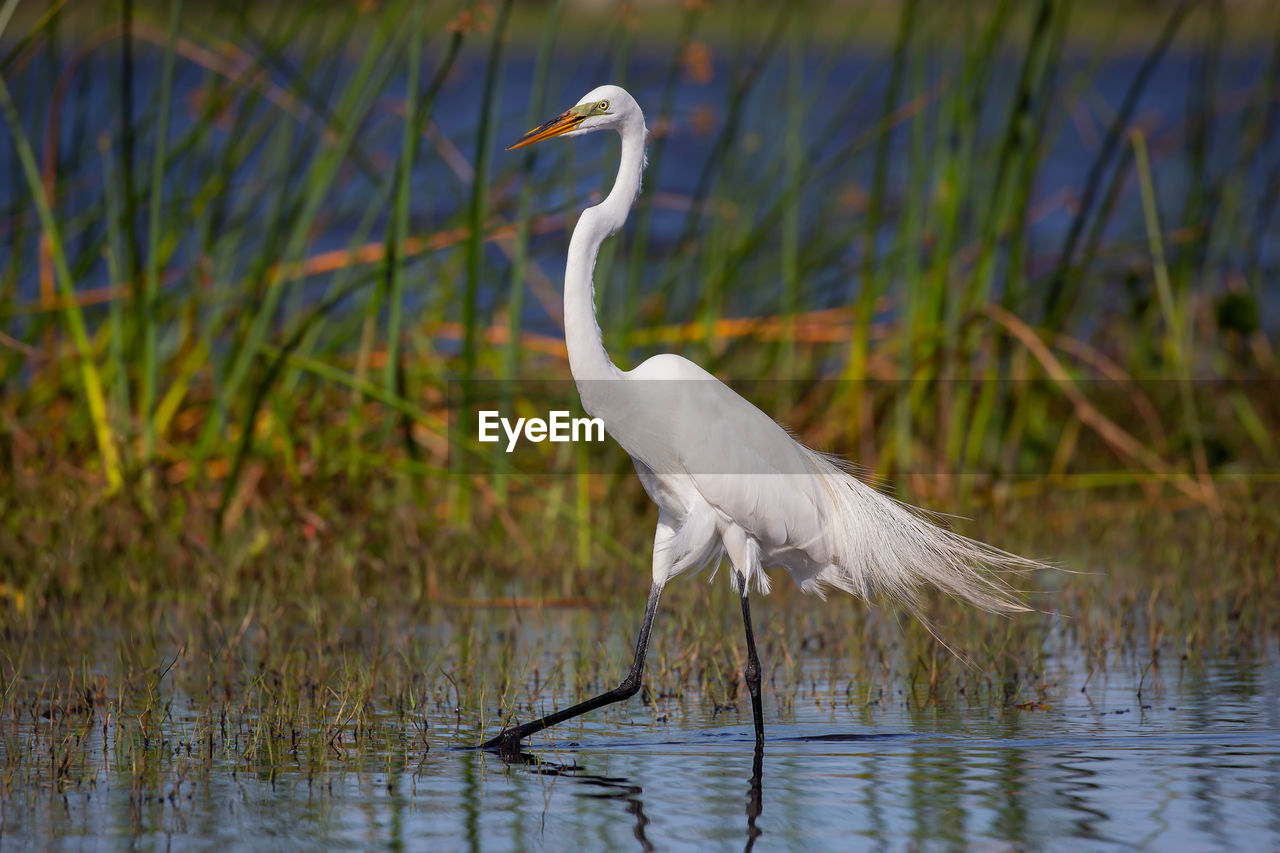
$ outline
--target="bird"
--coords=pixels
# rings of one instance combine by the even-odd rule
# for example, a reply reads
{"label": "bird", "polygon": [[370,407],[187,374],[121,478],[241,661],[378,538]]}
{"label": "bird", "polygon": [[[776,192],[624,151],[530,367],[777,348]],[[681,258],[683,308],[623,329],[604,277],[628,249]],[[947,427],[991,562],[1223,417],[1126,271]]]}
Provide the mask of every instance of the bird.
{"label": "bird", "polygon": [[639,691],[652,627],[665,584],[677,576],[728,560],[731,586],[740,599],[747,649],[744,679],[751,697],[756,745],[764,741],[761,671],[750,612],[749,593],[768,594],[772,581],[765,569],[784,569],[803,591],[821,596],[836,589],[866,600],[881,595],[915,609],[922,589],[932,587],[983,609],[1006,614],[1029,610],[1002,576],[1045,565],[954,533],[924,512],[896,500],[864,482],[841,459],[807,448],[772,418],[694,362],[675,354],[656,354],[629,371],[616,366],[606,350],[596,316],[593,271],[602,243],[622,228],[641,189],[647,133],[643,112],[634,98],[620,86],[604,85],[591,90],[568,110],[522,135],[508,151],[550,139],[614,130],[621,138],[620,163],[613,187],[601,202],[582,211],[569,241],[564,282],[564,327],[570,370],[586,413],[603,421],[606,431],[630,456],[643,487],[658,509],[650,588],[630,670],[616,688],[535,720],[506,728],[479,748],[517,756],[526,738],[555,724],[629,698]]}

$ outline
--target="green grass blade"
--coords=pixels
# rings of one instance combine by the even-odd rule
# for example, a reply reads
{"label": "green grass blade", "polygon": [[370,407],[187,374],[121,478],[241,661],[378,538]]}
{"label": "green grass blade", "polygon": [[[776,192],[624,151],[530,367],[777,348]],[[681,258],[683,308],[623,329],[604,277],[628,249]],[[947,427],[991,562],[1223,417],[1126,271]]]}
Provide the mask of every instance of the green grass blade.
{"label": "green grass blade", "polygon": [[1185,301],[1176,299],[1169,275],[1144,133],[1134,128],[1130,136],[1134,152],[1158,298],[1167,329],[1166,350],[1173,363],[1178,378],[1184,418],[1191,440],[1194,464],[1206,498],[1213,501],[1214,490],[1210,478],[1201,422],[1195,405],[1191,382],[1189,360],[1186,350],[1190,343],[1183,323],[1187,312]]}
{"label": "green grass blade", "polygon": [[124,484],[119,454],[115,441],[100,373],[93,359],[92,350],[81,309],[75,299],[74,282],[66,260],[61,233],[46,197],[37,164],[6,82],[0,75],[0,106],[3,110],[44,232],[49,243],[64,304],[62,315],[76,348],[81,379],[103,470],[111,493]]}
{"label": "green grass blade", "polygon": [[143,427],[142,464],[149,465],[154,454],[156,429],[153,420],[158,384],[156,299],[158,294],[161,245],[161,224],[168,128],[170,113],[176,41],[180,24],[183,4],[182,0],[172,0],[168,38],[161,77],[159,119],[156,128],[156,141],[153,156],[150,194],[147,266],[141,315],[143,322],[143,356],[139,419]]}
{"label": "green grass blade", "polygon": [[[384,255],[389,281],[386,356],[383,379],[384,390],[389,394],[394,393],[403,381],[400,346],[403,305],[405,257],[409,215],[409,188],[419,136],[414,132],[417,128],[419,70],[423,37],[422,3],[416,2],[409,17],[410,35],[408,55],[408,72],[405,119],[402,130],[401,149],[396,176],[393,213],[386,240],[387,250]],[[412,455],[415,448],[406,429],[406,449]]]}
{"label": "green grass blade", "polygon": [[[480,327],[478,304],[481,278],[483,274],[483,248],[489,186],[490,154],[493,119],[500,94],[498,82],[501,69],[506,28],[513,0],[505,0],[499,8],[491,40],[482,91],[474,161],[474,175],[468,210],[469,234],[466,249],[466,275],[462,306],[463,335],[461,373],[465,410],[468,406],[471,380],[475,377]],[[466,478],[459,478],[455,510],[459,518],[468,519],[470,502],[469,485]]]}
{"label": "green grass blade", "polygon": [[338,111],[345,119],[341,134],[336,140],[323,142],[309,169],[300,209],[286,239],[281,256],[265,286],[262,301],[250,320],[244,343],[234,355],[214,410],[207,420],[199,442],[198,455],[203,459],[221,433],[233,400],[238,395],[257,352],[266,339],[277,306],[285,291],[283,284],[286,271],[299,260],[320,207],[361,126],[363,117],[373,104],[377,87],[368,85],[375,68],[382,59],[387,34],[380,28],[372,38],[359,68],[350,81]]}

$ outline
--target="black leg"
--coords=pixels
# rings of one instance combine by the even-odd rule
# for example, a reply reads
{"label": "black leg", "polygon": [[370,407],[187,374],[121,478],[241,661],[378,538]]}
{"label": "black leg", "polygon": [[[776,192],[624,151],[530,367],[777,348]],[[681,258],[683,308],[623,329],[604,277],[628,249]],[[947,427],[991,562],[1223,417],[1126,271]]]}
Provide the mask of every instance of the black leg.
{"label": "black leg", "polygon": [[610,704],[628,699],[640,690],[644,663],[652,625],[662,590],[662,584],[655,582],[651,588],[643,621],[637,641],[634,660],[628,675],[618,687],[571,707],[557,711],[542,718],[507,729],[496,737],[480,745],[481,749],[498,751],[505,756],[512,756],[519,753],[521,742],[530,735],[569,719]]}
{"label": "black leg", "polygon": [[756,740],[757,744],[762,744],[764,736],[761,691],[761,669],[756,647],[751,619],[745,580],[742,585],[741,598],[742,609],[748,652],[748,658],[744,674],[752,701]]}

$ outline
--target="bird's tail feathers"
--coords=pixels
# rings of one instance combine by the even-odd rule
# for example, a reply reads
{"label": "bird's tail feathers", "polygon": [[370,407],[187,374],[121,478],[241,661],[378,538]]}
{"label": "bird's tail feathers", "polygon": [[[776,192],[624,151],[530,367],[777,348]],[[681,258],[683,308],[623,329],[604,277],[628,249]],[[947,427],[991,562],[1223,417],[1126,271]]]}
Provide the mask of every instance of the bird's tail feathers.
{"label": "bird's tail feathers", "polygon": [[1048,564],[1022,557],[952,532],[929,519],[923,512],[883,494],[830,462],[826,456],[813,452],[810,461],[831,499],[832,515],[825,523],[832,562],[806,584],[807,591],[822,593],[826,587],[835,587],[868,600],[880,595],[901,603],[919,617],[922,590],[930,586],[991,612],[1008,613],[1030,611],[1004,577],[1045,568]]}

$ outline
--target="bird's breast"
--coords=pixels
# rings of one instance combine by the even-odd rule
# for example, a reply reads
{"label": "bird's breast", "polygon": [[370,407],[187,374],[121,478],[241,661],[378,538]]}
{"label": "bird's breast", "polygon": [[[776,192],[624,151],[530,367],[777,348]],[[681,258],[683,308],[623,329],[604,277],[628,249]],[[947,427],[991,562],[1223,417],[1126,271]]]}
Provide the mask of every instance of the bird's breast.
{"label": "bird's breast", "polygon": [[643,488],[652,500],[666,516],[677,522],[682,522],[689,514],[696,504],[706,504],[688,475],[663,473],[656,472],[642,461],[633,456],[632,460]]}

